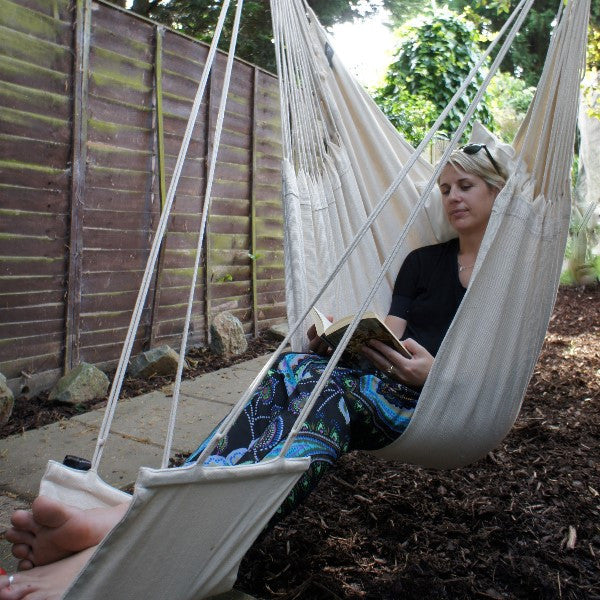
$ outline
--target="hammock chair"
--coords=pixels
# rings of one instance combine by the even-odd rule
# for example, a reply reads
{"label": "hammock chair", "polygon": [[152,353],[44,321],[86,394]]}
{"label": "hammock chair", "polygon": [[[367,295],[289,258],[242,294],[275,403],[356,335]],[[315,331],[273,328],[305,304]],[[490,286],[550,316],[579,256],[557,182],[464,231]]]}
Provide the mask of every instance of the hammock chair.
{"label": "hammock chair", "polygon": [[[338,347],[277,458],[254,465],[204,468],[203,462],[240,413],[277,355],[290,342],[299,350],[308,312],[314,303],[335,314],[357,312],[355,323],[368,306],[387,312],[394,273],[408,250],[449,237],[433,191],[439,171],[418,157],[480,66],[476,67],[416,151],[403,140],[339,63],[314,15],[301,0],[271,0],[281,88],[284,147],[283,180],[290,333],[219,428],[196,464],[167,470],[195,284],[193,280],[161,469],[141,468],[132,497],[103,483],[97,473],[185,156],[229,3],[224,2],[159,224],[111,391],[90,471],[78,471],[50,460],[39,492],[85,509],[131,501],[127,513],[101,544],[63,598],[70,599],[192,599],[209,597],[232,588],[243,555],[311,461],[284,457],[343,349]],[[484,456],[503,438],[513,424],[544,337],[556,293],[570,214],[569,176],[576,120],[576,105],[585,48],[589,0],[573,0],[561,9],[536,97],[512,148],[501,147],[483,128],[474,128],[474,141],[487,142],[493,155],[512,173],[503,191],[498,195],[465,298],[440,349],[409,426],[401,438],[378,454],[428,466],[451,467],[466,464]],[[237,4],[196,253],[198,267],[242,4]],[[507,35],[490,71],[442,159],[446,159],[462,132],[534,0],[523,0],[498,36]],[[326,257],[331,267],[328,277],[318,278]]]}

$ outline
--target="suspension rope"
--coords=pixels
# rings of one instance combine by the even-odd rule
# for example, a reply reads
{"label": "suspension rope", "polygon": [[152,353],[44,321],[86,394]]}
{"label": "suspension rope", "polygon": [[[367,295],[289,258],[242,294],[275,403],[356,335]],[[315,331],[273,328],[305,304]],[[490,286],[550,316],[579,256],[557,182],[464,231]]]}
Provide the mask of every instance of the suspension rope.
{"label": "suspension rope", "polygon": [[185,364],[185,356],[194,298],[196,287],[197,275],[202,249],[207,219],[212,200],[212,191],[226,107],[239,29],[241,14],[243,6],[243,0],[238,0],[237,4],[223,85],[222,89],[210,163],[200,228],[196,250],[194,266],[190,288],[189,295],[176,376],[168,428],[161,467],[167,468],[171,451],[174,433],[183,368]]}
{"label": "suspension rope", "polygon": [[208,79],[215,57],[218,43],[222,31],[230,0],[224,0],[219,18],[203,70],[177,160],[157,229],[150,252],[126,337],[115,374],[93,456],[91,470],[97,471],[108,436],[130,357],[133,345],[161,245],[167,226],[176,190],[182,170],[194,127]]}

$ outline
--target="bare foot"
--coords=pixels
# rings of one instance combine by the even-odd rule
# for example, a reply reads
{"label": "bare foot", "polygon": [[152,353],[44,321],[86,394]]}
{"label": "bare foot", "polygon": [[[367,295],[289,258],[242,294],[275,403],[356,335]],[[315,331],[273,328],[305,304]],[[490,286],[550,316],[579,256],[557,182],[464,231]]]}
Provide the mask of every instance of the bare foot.
{"label": "bare foot", "polygon": [[111,508],[82,510],[59,502],[44,496],[40,496],[34,501],[31,511],[15,511],[11,519],[12,526],[6,533],[6,539],[13,544],[12,553],[19,560],[19,570],[26,570],[62,559],[72,554],[97,545],[122,517],[127,510],[128,504],[124,503]]}
{"label": "bare foot", "polygon": [[70,584],[85,565],[93,553],[94,548],[92,547],[54,563],[50,565],[39,567],[13,575],[12,582],[9,586],[9,576],[0,576],[0,600],[60,600]]}

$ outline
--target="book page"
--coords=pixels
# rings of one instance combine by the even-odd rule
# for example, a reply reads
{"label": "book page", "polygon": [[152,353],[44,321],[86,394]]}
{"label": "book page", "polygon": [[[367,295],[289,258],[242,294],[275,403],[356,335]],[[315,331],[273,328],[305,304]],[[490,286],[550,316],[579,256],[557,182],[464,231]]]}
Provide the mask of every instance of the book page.
{"label": "book page", "polygon": [[315,324],[317,335],[322,336],[329,326],[331,326],[331,321],[320,311],[314,306],[311,310],[311,317]]}

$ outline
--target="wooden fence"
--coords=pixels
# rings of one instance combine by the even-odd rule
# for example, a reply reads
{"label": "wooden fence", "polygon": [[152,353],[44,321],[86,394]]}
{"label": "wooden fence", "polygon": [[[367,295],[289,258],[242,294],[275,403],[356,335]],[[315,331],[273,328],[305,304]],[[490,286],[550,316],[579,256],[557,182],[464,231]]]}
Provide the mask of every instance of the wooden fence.
{"label": "wooden fence", "polygon": [[[61,373],[84,360],[108,369],[118,359],[164,199],[208,49],[205,45],[103,2],[84,0],[0,0],[0,370],[19,393],[31,393],[52,383]],[[206,344],[209,319],[226,309],[240,318],[247,333],[252,335],[285,317],[280,192],[280,129],[277,79],[251,64],[235,61],[202,263],[198,277],[189,344]],[[226,57],[219,54],[192,138],[169,225],[134,347],[134,353],[166,342],[177,348],[184,319],[206,181],[207,157],[211,150]]]}

